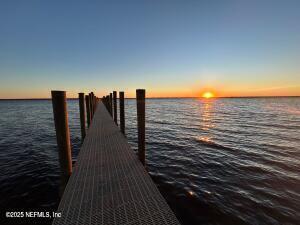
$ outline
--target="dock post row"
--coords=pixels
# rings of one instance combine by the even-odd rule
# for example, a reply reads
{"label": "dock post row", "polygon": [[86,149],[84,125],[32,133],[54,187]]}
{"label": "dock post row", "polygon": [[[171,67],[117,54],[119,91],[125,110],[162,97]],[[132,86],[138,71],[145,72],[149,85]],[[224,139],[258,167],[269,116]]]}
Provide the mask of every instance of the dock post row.
{"label": "dock post row", "polygon": [[[137,89],[136,92],[137,114],[137,118],[138,140],[138,156],[143,165],[145,166],[145,93],[145,89]],[[109,113],[112,109],[111,107],[113,102],[113,118],[117,126],[117,92],[113,90],[113,99],[111,99],[111,93],[105,97],[103,97],[103,101],[105,102],[106,109],[107,109]],[[124,91],[120,92],[119,91],[120,119],[120,128],[121,132],[125,135],[125,124],[124,103]]]}
{"label": "dock post row", "polygon": [[[56,133],[56,137],[58,146],[59,160],[61,172],[61,179],[60,194],[62,194],[64,190],[69,178],[72,173],[72,156],[71,149],[70,134],[68,122],[67,102],[66,95],[66,91],[51,91],[53,110],[54,120]],[[85,107],[84,98],[84,93],[79,93],[79,102],[80,120],[82,143],[86,135]],[[90,126],[92,114],[96,106],[96,99],[92,91],[88,96],[85,96],[86,104],[87,118],[88,126]]]}
{"label": "dock post row", "polygon": [[[68,122],[68,118],[66,94],[66,91],[52,91],[52,100],[57,142],[59,150],[59,157],[61,172],[61,185],[63,190],[72,172],[72,159],[70,137]],[[97,106],[97,98],[92,91],[87,95],[80,93],[78,94],[79,98],[79,102],[80,120],[82,144],[86,135],[86,121],[89,129]],[[136,91],[138,136],[138,156],[143,165],[145,166],[145,89],[137,89]],[[117,92],[114,91],[108,95],[102,97],[102,101],[111,116],[113,115],[113,119],[117,126]],[[120,130],[125,135],[124,91],[119,91],[120,125]]]}
{"label": "dock post row", "polygon": [[[88,224],[93,225],[99,224],[104,225],[129,224],[150,224],[181,225],[162,196],[145,168],[145,89],[137,89],[136,98],[138,133],[138,156],[131,148],[125,136],[125,112],[124,105],[125,95],[124,91],[119,91],[120,127],[115,122],[115,109],[111,115],[111,99],[116,104],[116,99],[110,98],[110,94],[103,96],[101,100],[92,93],[85,96],[83,92],[78,94],[81,129],[85,128],[86,134],[82,133],[83,141],[74,169],[72,167],[70,136],[68,122],[66,91],[52,91],[53,108],[56,132],[59,149],[59,156],[64,182],[62,186],[63,190],[57,211],[61,213],[62,217],[54,218],[52,225]],[[84,127],[85,117],[90,123],[89,127]],[[86,114],[82,114],[85,106]]]}

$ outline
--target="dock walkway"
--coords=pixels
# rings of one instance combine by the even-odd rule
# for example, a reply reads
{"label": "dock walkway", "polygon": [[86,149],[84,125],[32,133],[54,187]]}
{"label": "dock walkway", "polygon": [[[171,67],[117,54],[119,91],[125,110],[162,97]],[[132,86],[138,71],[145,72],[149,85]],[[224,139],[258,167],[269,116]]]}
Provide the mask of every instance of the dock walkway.
{"label": "dock walkway", "polygon": [[147,225],[145,224],[158,225],[162,224],[169,225],[179,225],[178,221],[136,155],[133,151],[125,138],[116,125],[101,101],[99,102],[91,124],[88,130],[76,162],[75,167],[66,187],[57,211],[61,213],[61,218],[54,218],[53,225],[72,224],[78,224],[127,225]]}

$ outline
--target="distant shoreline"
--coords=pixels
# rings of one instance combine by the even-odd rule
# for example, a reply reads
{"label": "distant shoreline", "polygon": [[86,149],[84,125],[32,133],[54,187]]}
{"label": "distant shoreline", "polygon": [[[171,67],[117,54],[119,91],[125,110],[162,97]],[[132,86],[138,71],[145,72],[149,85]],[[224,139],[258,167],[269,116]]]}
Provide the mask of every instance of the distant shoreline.
{"label": "distant shoreline", "polygon": [[[221,98],[296,98],[300,97],[300,96],[241,96],[239,97],[216,97],[216,99]],[[202,97],[149,97],[146,99],[195,99],[199,98],[202,99],[206,99]],[[36,100],[51,100],[51,98],[17,98],[15,99],[0,99],[0,101],[10,101],[17,100],[15,101]],[[67,100],[78,100],[78,98],[67,98]],[[134,98],[124,98],[127,99],[136,99]]]}

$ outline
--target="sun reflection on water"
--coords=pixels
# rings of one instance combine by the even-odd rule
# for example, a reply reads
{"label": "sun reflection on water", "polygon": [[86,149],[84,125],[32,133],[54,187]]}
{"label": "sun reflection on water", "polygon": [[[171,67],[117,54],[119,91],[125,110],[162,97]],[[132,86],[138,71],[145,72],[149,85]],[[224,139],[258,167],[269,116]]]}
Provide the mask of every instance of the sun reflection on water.
{"label": "sun reflection on water", "polygon": [[188,191],[189,196],[194,196],[195,194],[195,192],[194,192],[190,190],[191,191]]}
{"label": "sun reflection on water", "polygon": [[210,99],[211,100],[206,100],[202,101],[203,108],[202,111],[201,119],[202,121],[201,126],[203,127],[200,129],[207,131],[216,126],[213,123],[212,117],[213,111],[213,107],[214,101]]}
{"label": "sun reflection on water", "polygon": [[211,142],[211,137],[201,137],[198,139],[204,142]]}

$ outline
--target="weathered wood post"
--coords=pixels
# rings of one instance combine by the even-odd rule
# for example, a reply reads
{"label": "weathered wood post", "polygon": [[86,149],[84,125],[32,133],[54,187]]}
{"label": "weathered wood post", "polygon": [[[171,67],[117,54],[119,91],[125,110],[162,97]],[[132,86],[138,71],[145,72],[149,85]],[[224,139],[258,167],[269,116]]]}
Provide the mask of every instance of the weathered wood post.
{"label": "weathered wood post", "polygon": [[121,131],[125,136],[125,121],[124,106],[124,93],[125,92],[121,91],[119,93],[119,99],[120,115],[120,127]]}
{"label": "weathered wood post", "polygon": [[95,106],[96,108],[95,101],[95,96],[93,92],[91,92],[92,98],[92,102],[93,114],[94,116],[95,110]]}
{"label": "weathered wood post", "polygon": [[72,172],[72,163],[71,150],[70,135],[68,123],[68,115],[67,110],[66,91],[51,91],[54,119],[58,149],[59,156],[59,160],[61,172],[61,186],[60,193],[62,194],[64,190],[70,176]]}
{"label": "weathered wood post", "polygon": [[91,98],[92,112],[92,117],[94,117],[94,96],[92,91],[91,94]]}
{"label": "weathered wood post", "polygon": [[86,104],[86,110],[87,114],[86,112],[88,127],[89,127],[91,122],[91,118],[90,107],[90,102],[89,95],[87,95],[85,96]]}
{"label": "weathered wood post", "polygon": [[86,128],[85,111],[85,100],[84,93],[79,93],[79,101],[80,115],[81,131],[81,137],[82,137],[81,141],[82,143],[86,135]]}
{"label": "weathered wood post", "polygon": [[92,91],[91,94],[91,99],[92,113],[92,118],[94,115],[94,95]]}
{"label": "weathered wood post", "polygon": [[91,120],[92,122],[93,114],[93,108],[92,99],[92,95],[93,94],[89,93],[89,97],[90,109],[90,116],[91,114],[90,118],[91,116]]}
{"label": "weathered wood post", "polygon": [[145,167],[145,90],[143,89],[137,89],[136,92],[137,113],[137,117],[138,135],[138,155],[140,160]]}
{"label": "weathered wood post", "polygon": [[106,95],[105,98],[105,106],[107,110],[108,111],[109,111],[108,100],[108,95]]}
{"label": "weathered wood post", "polygon": [[90,113],[91,121],[92,119],[92,111],[91,98],[91,93],[88,94],[89,98],[89,103]]}
{"label": "weathered wood post", "polygon": [[109,98],[109,111],[112,117],[113,106],[112,99],[112,93],[110,93]]}
{"label": "weathered wood post", "polygon": [[95,102],[95,111],[96,111],[98,100],[97,96],[94,96]]}
{"label": "weathered wood post", "polygon": [[116,124],[117,125],[118,125],[117,120],[117,92],[115,91],[113,91],[113,97],[114,111],[114,120]]}

